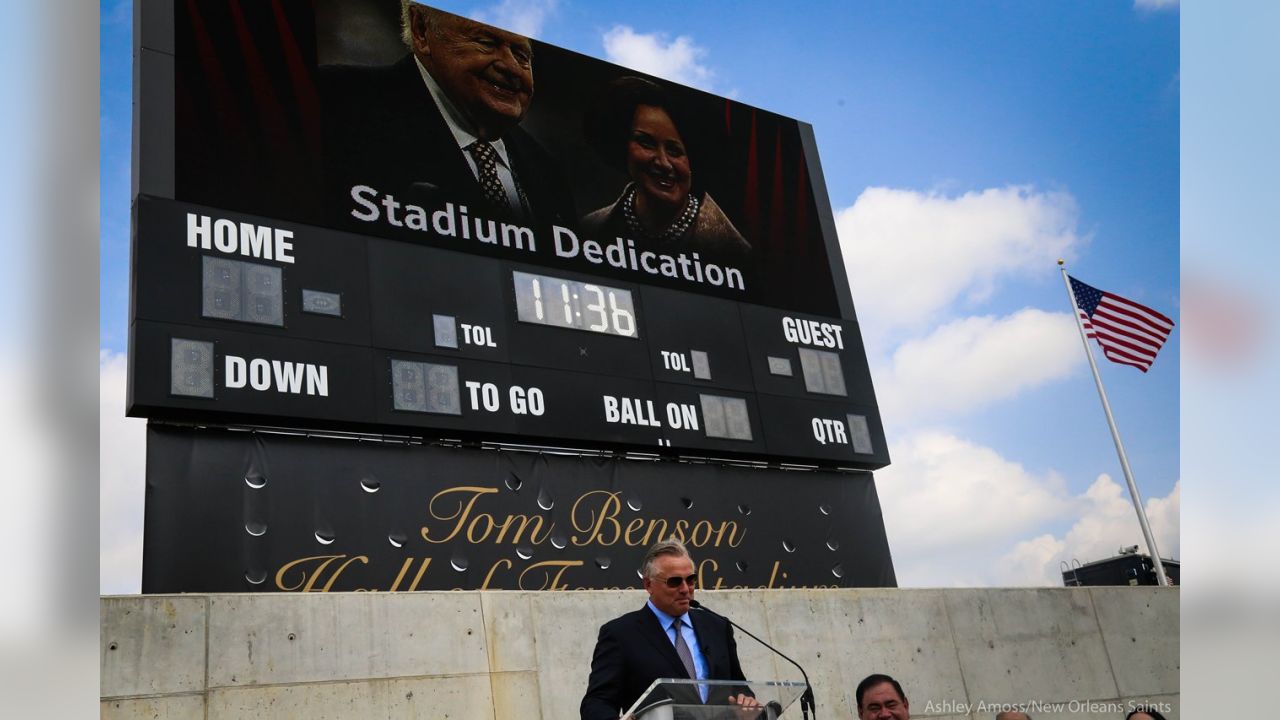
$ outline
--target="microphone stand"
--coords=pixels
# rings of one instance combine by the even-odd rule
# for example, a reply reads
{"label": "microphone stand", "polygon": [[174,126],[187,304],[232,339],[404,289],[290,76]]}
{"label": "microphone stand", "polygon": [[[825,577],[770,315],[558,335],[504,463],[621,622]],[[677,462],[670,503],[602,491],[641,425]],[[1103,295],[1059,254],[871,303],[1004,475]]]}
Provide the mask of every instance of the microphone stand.
{"label": "microphone stand", "polygon": [[806,684],[806,688],[800,699],[802,715],[805,720],[817,720],[816,707],[812,686],[802,666],[798,663],[771,645],[725,616],[711,610],[696,600],[690,600],[690,607],[701,610],[726,621],[733,627],[739,630],[766,647],[799,669]]}

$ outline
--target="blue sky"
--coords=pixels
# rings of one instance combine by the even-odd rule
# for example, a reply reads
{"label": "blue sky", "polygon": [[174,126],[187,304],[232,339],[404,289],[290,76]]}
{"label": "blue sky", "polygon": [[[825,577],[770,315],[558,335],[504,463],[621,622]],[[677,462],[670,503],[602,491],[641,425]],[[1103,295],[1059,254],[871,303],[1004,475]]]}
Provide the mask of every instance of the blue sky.
{"label": "blue sky", "polygon": [[[1089,284],[1138,300],[1179,321],[1179,9],[1176,3],[1079,2],[855,3],[727,3],[639,4],[603,2],[441,2],[441,8],[528,32],[541,40],[708,89],[813,124],[895,463],[876,475],[900,583],[915,586],[1056,584],[1060,559],[1096,560],[1142,540],[1054,262],[1064,256],[1072,273]],[[137,592],[141,542],[141,421],[122,421],[123,361],[127,340],[131,23],[129,3],[101,5],[101,304],[103,476],[102,591]],[[1179,327],[1148,374],[1098,360],[1163,555],[1179,557]]]}

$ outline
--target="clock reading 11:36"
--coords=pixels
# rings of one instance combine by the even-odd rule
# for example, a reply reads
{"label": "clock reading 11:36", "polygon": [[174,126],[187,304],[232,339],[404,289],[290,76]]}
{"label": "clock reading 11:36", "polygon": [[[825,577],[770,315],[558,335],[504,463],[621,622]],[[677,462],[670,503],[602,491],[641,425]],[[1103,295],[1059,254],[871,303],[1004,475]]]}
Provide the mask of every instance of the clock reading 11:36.
{"label": "clock reading 11:36", "polygon": [[541,275],[513,271],[518,321],[634,338],[639,338],[638,325],[631,291],[606,286]]}

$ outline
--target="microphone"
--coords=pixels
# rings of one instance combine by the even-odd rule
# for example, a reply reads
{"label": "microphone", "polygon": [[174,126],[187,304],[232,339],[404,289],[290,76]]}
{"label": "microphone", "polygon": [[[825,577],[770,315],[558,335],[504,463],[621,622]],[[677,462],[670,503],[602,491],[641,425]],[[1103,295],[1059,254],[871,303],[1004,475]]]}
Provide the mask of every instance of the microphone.
{"label": "microphone", "polygon": [[803,718],[817,720],[816,707],[812,686],[802,666],[798,663],[771,645],[727,617],[713,611],[696,600],[690,599],[690,608],[701,610],[726,621],[733,627],[741,631],[761,644],[799,669],[806,684],[806,688],[800,699],[801,709]]}

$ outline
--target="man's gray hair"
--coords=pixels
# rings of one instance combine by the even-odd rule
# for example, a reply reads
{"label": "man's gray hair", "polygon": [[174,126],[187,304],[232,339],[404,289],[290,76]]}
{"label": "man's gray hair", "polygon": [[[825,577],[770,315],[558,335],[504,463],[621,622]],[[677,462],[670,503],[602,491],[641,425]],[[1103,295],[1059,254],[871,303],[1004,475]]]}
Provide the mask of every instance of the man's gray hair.
{"label": "man's gray hair", "polygon": [[401,0],[401,38],[404,44],[412,51],[414,46],[411,11],[410,6],[415,4],[419,5],[419,10],[425,14],[425,21],[429,32],[434,36],[438,30],[440,11],[425,6],[416,0]]}
{"label": "man's gray hair", "polygon": [[644,578],[652,578],[654,565],[658,557],[666,555],[680,557],[690,557],[688,550],[682,541],[673,536],[655,543],[648,549],[642,562],[641,570]]}

